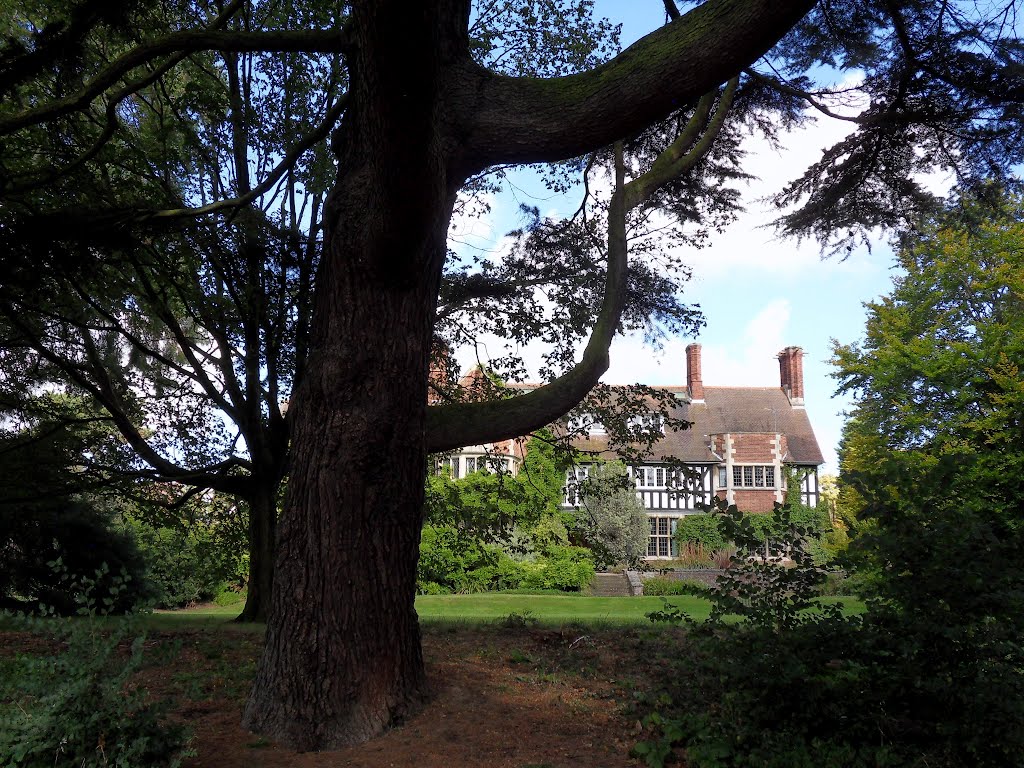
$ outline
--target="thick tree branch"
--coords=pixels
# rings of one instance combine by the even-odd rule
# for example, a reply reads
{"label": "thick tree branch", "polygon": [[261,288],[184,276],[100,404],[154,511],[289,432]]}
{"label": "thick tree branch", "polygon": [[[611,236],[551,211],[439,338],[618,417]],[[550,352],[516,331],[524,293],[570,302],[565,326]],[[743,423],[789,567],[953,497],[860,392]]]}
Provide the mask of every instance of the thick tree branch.
{"label": "thick tree branch", "polygon": [[516,437],[547,425],[559,418],[593,389],[609,365],[608,349],[619,324],[625,302],[628,279],[628,243],[626,227],[626,213],[644,202],[659,188],[692,169],[710,150],[723,125],[738,86],[738,77],[733,77],[719,98],[715,113],[711,114],[718,90],[703,95],[694,114],[676,139],[657,156],[650,170],[626,184],[622,142],[615,143],[615,188],[608,207],[608,267],[603,304],[581,361],[568,372],[550,383],[531,392],[506,400],[478,403],[454,403],[429,407],[427,416],[426,443],[428,452],[442,452],[463,446]]}
{"label": "thick tree branch", "polygon": [[456,164],[467,175],[497,163],[550,161],[580,155],[633,133],[696,99],[742,71],[774,46],[814,4],[814,0],[711,0],[646,36],[602,66],[577,75],[548,79],[503,77],[468,64],[450,101],[461,157]]}
{"label": "thick tree branch", "polygon": [[628,276],[624,167],[621,142],[617,142],[615,148],[616,187],[609,204],[608,219],[608,270],[603,304],[580,363],[551,383],[532,392],[504,401],[477,403],[456,403],[428,408],[425,442],[428,453],[441,452],[473,444],[516,437],[547,425],[564,414],[567,409],[584,398],[597,383],[609,365],[608,349],[616,331],[625,301]]}
{"label": "thick tree branch", "polygon": [[724,124],[726,115],[731,107],[738,85],[738,76],[729,81],[712,118],[707,120],[715,94],[706,94],[700,101],[694,115],[678,138],[657,157],[651,168],[629,184],[626,202],[627,209],[631,209],[647,199],[661,186],[692,169],[709,150]]}

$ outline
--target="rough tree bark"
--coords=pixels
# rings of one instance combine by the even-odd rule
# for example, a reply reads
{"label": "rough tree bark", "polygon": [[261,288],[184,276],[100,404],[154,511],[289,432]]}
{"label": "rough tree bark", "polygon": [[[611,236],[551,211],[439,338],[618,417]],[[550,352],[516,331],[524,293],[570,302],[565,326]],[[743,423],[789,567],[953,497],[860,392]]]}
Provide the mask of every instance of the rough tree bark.
{"label": "rough tree bark", "polygon": [[[318,276],[310,354],[301,386],[293,399],[292,466],[284,514],[280,522],[274,590],[265,650],[243,718],[244,726],[300,750],[330,749],[367,740],[414,711],[428,695],[414,601],[427,448],[512,436],[547,423],[578,403],[607,367],[607,347],[589,356],[583,368],[550,388],[481,411],[453,410],[428,426],[426,401],[429,355],[448,224],[457,191],[469,175],[496,162],[565,158],[609,143],[719,86],[768,49],[813,4],[808,0],[713,0],[675,22],[675,32],[657,32],[598,71],[554,81],[500,79],[472,64],[467,51],[469,0],[440,0],[434,3],[369,0],[353,3],[348,27],[349,107],[333,141],[340,169],[325,215],[327,246]],[[651,92],[651,73],[665,76]]]}
{"label": "rough tree bark", "polygon": [[307,371],[292,403],[293,452],[286,507],[278,531],[277,571],[265,652],[243,719],[244,725],[304,751],[362,742],[402,719],[427,698],[414,596],[426,459],[424,436],[428,370],[435,306],[446,249],[447,226],[460,180],[450,183],[438,129],[442,60],[465,53],[465,37],[441,38],[429,17],[445,12],[427,4],[378,3],[356,8],[351,21],[350,109],[334,139],[340,170],[328,207],[327,249],[321,263]]}

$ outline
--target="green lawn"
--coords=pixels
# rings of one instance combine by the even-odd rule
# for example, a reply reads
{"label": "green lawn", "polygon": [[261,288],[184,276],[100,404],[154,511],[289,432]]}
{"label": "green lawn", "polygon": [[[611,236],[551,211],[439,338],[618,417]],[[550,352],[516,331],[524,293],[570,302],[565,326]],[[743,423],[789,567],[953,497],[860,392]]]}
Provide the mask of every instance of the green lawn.
{"label": "green lawn", "polygon": [[[663,607],[663,597],[584,597],[576,595],[534,595],[483,593],[463,595],[421,596],[416,599],[416,608],[423,622],[459,622],[474,623],[498,620],[514,614],[530,618],[547,625],[577,622],[595,624],[649,624],[646,614]],[[153,622],[161,626],[178,625],[182,622],[217,623],[236,616],[241,606],[213,606],[183,611],[157,613]],[[690,596],[673,596],[665,599],[699,619],[706,618],[711,604],[701,598]],[[828,598],[829,602],[840,602],[848,612],[860,613],[864,605],[854,598]]]}

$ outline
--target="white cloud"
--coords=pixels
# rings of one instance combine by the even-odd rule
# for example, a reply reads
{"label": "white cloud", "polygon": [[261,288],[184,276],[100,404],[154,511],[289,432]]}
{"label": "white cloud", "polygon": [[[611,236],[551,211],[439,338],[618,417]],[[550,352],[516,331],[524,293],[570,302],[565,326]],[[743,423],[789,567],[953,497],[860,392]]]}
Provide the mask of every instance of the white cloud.
{"label": "white cloud", "polygon": [[494,226],[496,211],[499,201],[495,194],[487,193],[469,199],[461,198],[451,219],[448,232],[448,246],[463,259],[488,253],[494,249],[496,240]]}
{"label": "white cloud", "polygon": [[791,310],[789,299],[778,298],[770,301],[757,312],[746,325],[740,339],[731,345],[709,344],[702,346],[702,376],[705,386],[777,386],[779,382],[779,370],[776,354],[792,342],[789,322]]}

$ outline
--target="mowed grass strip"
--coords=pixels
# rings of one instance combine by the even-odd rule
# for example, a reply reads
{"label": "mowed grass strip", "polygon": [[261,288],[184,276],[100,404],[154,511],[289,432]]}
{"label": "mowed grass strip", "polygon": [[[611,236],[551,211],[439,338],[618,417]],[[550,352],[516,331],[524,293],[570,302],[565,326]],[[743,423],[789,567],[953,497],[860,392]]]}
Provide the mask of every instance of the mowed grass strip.
{"label": "mowed grass strip", "polygon": [[[706,618],[710,611],[710,603],[703,598],[692,596],[650,597],[585,597],[577,595],[531,595],[491,593],[416,597],[416,608],[423,623],[448,622],[481,623],[498,621],[509,618],[554,625],[571,623],[627,625],[650,624],[647,614],[664,608],[666,602],[680,608],[699,621]],[[220,606],[212,605],[187,610],[159,612],[152,617],[153,624],[165,628],[194,623],[199,624],[218,623],[234,618],[240,610],[239,606]],[[839,602],[847,613],[862,613],[864,604],[853,598],[826,598],[822,602]]]}

